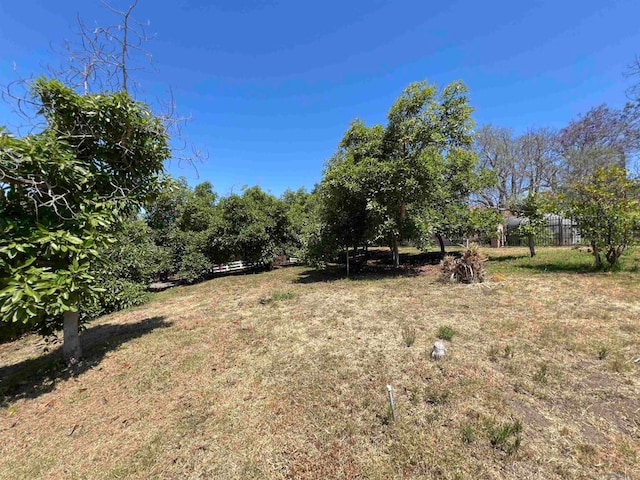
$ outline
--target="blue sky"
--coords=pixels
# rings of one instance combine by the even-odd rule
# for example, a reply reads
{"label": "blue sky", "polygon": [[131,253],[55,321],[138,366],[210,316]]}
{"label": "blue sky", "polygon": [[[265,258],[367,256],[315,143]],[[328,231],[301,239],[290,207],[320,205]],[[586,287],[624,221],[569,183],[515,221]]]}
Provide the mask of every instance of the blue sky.
{"label": "blue sky", "polygon": [[[640,51],[640,3],[636,0],[474,1],[352,0],[313,2],[286,0],[207,1],[203,0],[141,0],[134,17],[151,23],[147,30],[156,36],[146,47],[153,55],[157,71],[135,74],[142,86],[141,96],[150,99],[166,96],[171,86],[179,113],[192,118],[183,130],[190,143],[207,148],[210,159],[193,167],[173,161],[168,168],[175,175],[185,175],[192,184],[209,179],[220,194],[237,191],[244,185],[258,184],[277,195],[287,188],[312,187],[321,178],[324,161],[331,156],[350,121],[358,116],[368,123],[384,123],[388,109],[404,87],[413,81],[427,79],[442,85],[460,79],[468,85],[476,123],[512,127],[517,133],[533,126],[561,127],[574,117],[603,102],[618,108],[626,102],[625,91],[633,82],[622,75]],[[59,62],[49,47],[72,38],[77,14],[89,25],[106,25],[114,19],[98,0],[23,0],[0,2],[0,84],[5,85],[17,77],[43,72],[42,64]],[[0,105],[0,125],[14,125],[16,121],[7,105]],[[115,7],[128,6],[127,0],[112,0]]]}

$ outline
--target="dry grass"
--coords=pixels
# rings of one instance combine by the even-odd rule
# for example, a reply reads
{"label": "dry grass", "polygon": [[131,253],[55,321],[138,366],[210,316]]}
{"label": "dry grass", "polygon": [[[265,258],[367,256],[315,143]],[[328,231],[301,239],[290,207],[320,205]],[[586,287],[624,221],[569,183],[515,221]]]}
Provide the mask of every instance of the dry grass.
{"label": "dry grass", "polygon": [[[636,478],[640,467],[640,402],[639,371],[640,305],[637,294],[640,275],[630,272],[614,274],[547,273],[515,267],[529,259],[498,261],[494,250],[487,283],[478,285],[439,284],[437,267],[415,276],[363,277],[353,280],[307,274],[304,268],[286,268],[263,274],[224,278],[160,293],[150,305],[99,319],[84,334],[88,359],[76,372],[64,372],[52,356],[43,358],[35,336],[0,346],[0,388],[6,396],[0,412],[0,478],[237,478],[294,479],[489,478]],[[430,349],[442,324],[455,330],[445,361],[429,361]],[[385,385],[393,385],[398,415],[397,423],[389,420]],[[541,249],[539,263],[555,251]],[[408,348],[406,331],[416,335]],[[513,256],[514,249],[500,254]]]}

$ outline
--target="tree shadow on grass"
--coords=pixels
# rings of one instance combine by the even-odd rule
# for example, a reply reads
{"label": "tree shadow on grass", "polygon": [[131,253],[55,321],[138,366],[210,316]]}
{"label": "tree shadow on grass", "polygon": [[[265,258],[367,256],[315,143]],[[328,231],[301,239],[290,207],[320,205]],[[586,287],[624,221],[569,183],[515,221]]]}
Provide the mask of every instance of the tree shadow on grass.
{"label": "tree shadow on grass", "polygon": [[488,256],[488,260],[491,262],[501,262],[519,260],[530,258],[530,254],[513,255],[495,256],[495,257],[490,254]]}
{"label": "tree shadow on grass", "polygon": [[[414,277],[420,274],[420,268],[426,265],[438,265],[442,258],[441,254],[432,252],[417,254],[400,254],[400,268],[395,268],[387,252],[375,251],[369,253],[369,257],[366,263],[359,264],[355,262],[350,265],[350,274],[348,278],[355,281],[385,279],[399,277]],[[307,284],[321,282],[330,282],[347,278],[345,264],[338,265],[332,264],[323,269],[309,269],[300,273],[293,283]]]}
{"label": "tree shadow on grass", "polygon": [[601,273],[607,270],[602,269],[597,269],[591,264],[581,263],[583,264],[575,263],[541,263],[539,264],[527,264],[519,265],[518,268],[537,271],[543,273],[574,273],[585,274],[594,273]]}
{"label": "tree shadow on grass", "polygon": [[16,400],[23,398],[35,398],[53,390],[58,382],[77,376],[99,364],[107,352],[117,349],[121,345],[131,340],[142,336],[156,329],[169,327],[172,323],[166,321],[162,315],[145,319],[135,323],[127,324],[109,324],[92,326],[80,334],[83,351],[83,359],[73,366],[67,366],[61,356],[61,345],[54,350],[36,358],[31,358],[12,365],[0,367],[0,406],[4,406]]}

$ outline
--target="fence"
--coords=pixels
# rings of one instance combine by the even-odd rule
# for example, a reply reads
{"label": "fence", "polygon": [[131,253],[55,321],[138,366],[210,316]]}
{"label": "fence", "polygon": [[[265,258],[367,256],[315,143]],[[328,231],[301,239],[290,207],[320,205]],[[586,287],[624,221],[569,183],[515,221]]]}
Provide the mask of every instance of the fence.
{"label": "fence", "polygon": [[[584,243],[577,224],[573,219],[563,217],[556,215],[549,215],[547,218],[547,225],[543,225],[536,233],[535,238],[536,245],[541,246],[564,246],[579,245]],[[515,217],[511,217],[507,219],[506,233],[506,244],[509,246],[527,246],[527,239],[518,235],[517,230],[523,219]]]}

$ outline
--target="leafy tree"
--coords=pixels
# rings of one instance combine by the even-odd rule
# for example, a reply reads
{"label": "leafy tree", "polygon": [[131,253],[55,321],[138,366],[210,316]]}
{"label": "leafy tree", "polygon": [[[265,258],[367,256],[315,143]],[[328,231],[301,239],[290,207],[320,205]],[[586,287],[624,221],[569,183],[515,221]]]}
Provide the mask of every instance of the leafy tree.
{"label": "leafy tree", "polygon": [[448,188],[443,182],[447,180],[441,164],[456,164],[455,158],[461,159],[472,144],[472,129],[471,108],[468,104],[467,89],[461,82],[455,82],[445,87],[439,95],[436,86],[421,81],[409,85],[390,109],[383,142],[383,155],[371,170],[369,184],[374,193],[373,197],[383,212],[386,233],[390,236],[394,265],[399,266],[398,242],[407,223],[407,206],[439,202],[437,193]]}
{"label": "leafy tree", "polygon": [[568,195],[568,212],[571,217],[576,219],[582,236],[590,241],[595,260],[596,267],[602,267],[601,251],[611,266],[616,265],[626,248],[634,243],[640,230],[640,185],[637,179],[629,178],[627,170],[617,165],[610,165],[606,167],[596,167],[594,173],[589,177],[580,182],[574,183]]}
{"label": "leafy tree", "polygon": [[286,234],[286,243],[284,246],[285,252],[289,255],[297,257],[302,257],[306,238],[311,228],[312,220],[312,216],[315,208],[316,198],[315,194],[307,192],[303,187],[295,191],[290,189],[284,192],[281,199],[286,211],[288,230]]}
{"label": "leafy tree", "polygon": [[223,238],[223,224],[218,198],[210,182],[203,182],[192,190],[182,181],[169,185],[161,204],[155,206],[153,210],[154,216],[148,217],[148,221],[156,217],[158,212],[166,212],[161,216],[172,218],[159,233],[157,242],[167,248],[171,253],[172,274],[176,275],[190,283],[208,277],[215,263],[221,263],[227,261],[229,257],[228,249]]}
{"label": "leafy tree", "polygon": [[321,228],[314,245],[316,256],[322,259],[327,259],[334,256],[336,252],[342,250],[345,254],[347,275],[349,275],[349,250],[352,246],[355,252],[359,246],[366,246],[372,235],[372,213],[368,206],[368,202],[358,167],[346,161],[335,165],[326,172],[318,192],[321,205],[318,211],[320,218]]}
{"label": "leafy tree", "polygon": [[535,238],[547,223],[545,216],[549,209],[549,203],[545,200],[544,195],[534,192],[530,192],[528,196],[521,200],[515,202],[510,209],[514,213],[525,220],[518,227],[517,234],[523,237],[527,238],[528,245],[530,253],[530,257],[536,256],[535,247]]}
{"label": "leafy tree", "polygon": [[429,228],[434,229],[445,208],[437,206],[466,199],[472,183],[467,183],[475,165],[475,155],[470,151],[472,122],[465,87],[459,82],[451,83],[439,93],[437,87],[423,82],[416,82],[409,85],[390,109],[387,126],[376,125],[369,127],[359,120],[353,122],[345,134],[334,157],[329,162],[319,190],[323,207],[325,226],[323,232],[333,245],[346,248],[381,238],[389,241],[394,265],[399,266],[398,244],[402,238],[412,238],[418,234],[417,219],[420,214],[423,225],[427,219],[422,214],[426,211],[432,213]]}
{"label": "leafy tree", "polygon": [[282,251],[288,240],[287,235],[289,230],[285,204],[275,197],[261,190],[257,185],[245,190],[242,195],[233,194],[221,200],[220,204],[222,224],[222,236],[227,246],[230,257],[250,262],[262,262],[270,264],[275,256]]}
{"label": "leafy tree", "polygon": [[20,138],[4,133],[0,134],[0,258],[0,310],[3,322],[22,322],[38,327],[43,333],[64,324],[64,353],[67,358],[79,358],[81,353],[78,335],[79,310],[93,303],[101,290],[90,270],[100,257],[99,249],[109,243],[118,224],[155,191],[157,177],[170,153],[163,124],[144,104],[134,101],[126,92],[80,95],[56,80],[39,79],[33,83],[33,96],[46,123],[43,131]]}
{"label": "leafy tree", "polygon": [[99,250],[100,261],[92,266],[90,272],[95,278],[98,285],[104,290],[96,299],[93,305],[83,306],[81,313],[81,320],[92,319],[104,314],[143,303],[148,299],[147,288],[149,283],[158,278],[169,268],[170,256],[168,250],[155,244],[152,230],[142,219],[130,218],[123,222],[113,236],[113,241]]}

